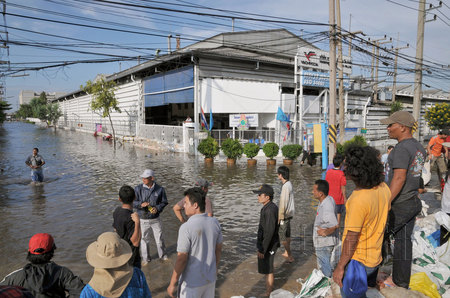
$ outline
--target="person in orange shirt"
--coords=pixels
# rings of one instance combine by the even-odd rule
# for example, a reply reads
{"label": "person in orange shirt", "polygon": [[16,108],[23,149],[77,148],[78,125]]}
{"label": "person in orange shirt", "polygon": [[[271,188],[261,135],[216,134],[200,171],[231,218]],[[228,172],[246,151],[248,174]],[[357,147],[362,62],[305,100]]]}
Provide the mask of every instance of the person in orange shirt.
{"label": "person in orange shirt", "polygon": [[390,204],[391,191],[384,181],[383,166],[377,156],[379,151],[371,147],[367,146],[365,147],[351,147],[345,152],[344,171],[348,179],[352,180],[355,184],[356,188],[348,199],[346,205],[346,212],[345,225],[343,237],[342,252],[339,262],[333,274],[333,280],[342,288],[347,264],[353,259],[362,264],[365,268],[367,276],[367,283],[369,287],[375,287],[378,270],[380,264],[382,260],[382,246],[385,227]]}
{"label": "person in orange shirt", "polygon": [[[437,136],[431,138],[428,144],[427,149],[428,159],[432,161],[430,167],[432,168],[435,163],[437,166],[439,181],[444,178],[444,176],[447,170],[445,159],[448,153],[448,148],[442,145],[450,134],[448,129],[445,129],[438,132]],[[442,150],[444,150],[445,154],[442,154]]]}

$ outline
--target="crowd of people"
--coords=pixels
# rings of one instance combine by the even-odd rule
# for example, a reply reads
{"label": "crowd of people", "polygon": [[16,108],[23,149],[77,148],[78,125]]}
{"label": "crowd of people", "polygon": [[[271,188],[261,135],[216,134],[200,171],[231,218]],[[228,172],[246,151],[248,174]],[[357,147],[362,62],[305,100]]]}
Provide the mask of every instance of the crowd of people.
{"label": "crowd of people", "polygon": [[[411,274],[412,254],[412,234],[416,216],[420,213],[422,206],[418,194],[422,169],[427,158],[436,162],[441,172],[440,160],[443,136],[448,137],[448,130],[441,131],[426,149],[411,135],[415,120],[407,111],[399,111],[380,121],[387,126],[389,137],[398,141],[395,147],[389,148],[386,155],[380,156],[379,151],[369,146],[348,148],[344,155],[337,154],[323,179],[316,180],[311,191],[318,204],[313,230],[313,243],[319,268],[325,276],[333,279],[341,288],[342,297],[364,297],[367,287],[376,287],[378,269],[391,255],[393,284],[408,289]],[[150,231],[154,237],[159,258],[162,262],[168,259],[164,238],[161,215],[168,203],[165,189],[155,182],[155,173],[147,168],[141,175],[142,183],[134,188],[126,185],[119,189],[119,200],[121,205],[113,211],[113,232],[102,233],[86,250],[86,260],[94,268],[91,280],[86,284],[69,269],[52,262],[56,246],[52,236],[45,233],[37,234],[30,238],[27,258],[29,264],[5,277],[0,283],[0,291],[20,291],[23,297],[73,297],[152,297],[141,268],[150,262]],[[182,224],[178,231],[176,260],[167,291],[169,297],[214,297],[217,274],[222,251],[223,238],[220,223],[213,215],[211,200],[207,196],[208,188],[213,184],[204,179],[198,179],[196,186],[185,191],[183,199],[173,206],[173,211]],[[266,287],[265,296],[269,296],[274,287],[274,258],[279,247],[285,247],[282,255],[288,264],[294,262],[291,246],[291,222],[295,215],[295,199],[288,166],[280,166],[277,170],[277,176],[282,185],[278,205],[274,203],[274,188],[268,184],[263,184],[254,191],[261,206],[256,244],[259,273],[265,275]],[[33,182],[42,179],[41,167],[45,163],[35,147],[32,154],[25,163],[32,169]],[[446,183],[442,201],[443,211],[450,214],[450,182]],[[355,288],[353,277],[355,269],[365,272],[364,285]],[[347,197],[346,190],[347,180],[353,181],[356,189]],[[394,238],[393,252],[389,252],[387,242]],[[444,229],[441,241],[448,239],[448,232]],[[448,182],[448,173],[446,167],[444,180]],[[337,247],[341,241],[342,249]]]}

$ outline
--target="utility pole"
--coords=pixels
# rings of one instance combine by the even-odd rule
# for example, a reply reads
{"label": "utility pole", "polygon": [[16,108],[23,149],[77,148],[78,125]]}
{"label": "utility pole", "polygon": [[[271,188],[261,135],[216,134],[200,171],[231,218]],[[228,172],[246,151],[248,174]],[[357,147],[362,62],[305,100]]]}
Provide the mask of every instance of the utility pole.
{"label": "utility pole", "polygon": [[[420,125],[420,113],[422,93],[422,78],[423,56],[424,32],[424,28],[426,15],[426,11],[430,10],[441,7],[443,1],[440,1],[440,5],[434,8],[430,3],[430,8],[427,10],[425,8],[426,4],[426,0],[419,0],[418,21],[416,48],[415,81],[414,89],[413,108],[413,116],[417,122],[417,128],[413,134],[414,138],[419,139],[420,135],[419,131],[420,131],[419,123]],[[434,20],[437,19],[435,15]]]}
{"label": "utility pole", "polygon": [[397,71],[398,53],[400,49],[404,49],[409,47],[409,44],[406,45],[408,46],[401,47],[397,47],[393,50],[395,50],[395,57],[393,79],[392,96],[392,102],[395,102],[396,98],[396,87]]}
{"label": "utility pole", "polygon": [[[329,108],[329,126],[333,125],[334,127],[336,124],[336,35],[335,12],[335,0],[329,0],[329,43],[330,47],[329,52],[330,59],[329,60],[330,71],[329,78],[329,91],[330,95]],[[329,163],[331,163],[333,159],[335,152],[335,145],[332,143],[329,147]]]}
{"label": "utility pole", "polygon": [[337,35],[339,36],[338,43],[338,66],[339,74],[338,72],[339,86],[339,97],[338,95],[339,101],[339,142],[343,145],[345,134],[345,122],[344,93],[343,78],[344,74],[343,69],[343,61],[342,46],[341,23],[340,0],[336,0],[336,4],[337,26]]}
{"label": "utility pole", "polygon": [[392,42],[392,38],[391,38],[387,41],[377,41],[376,60],[376,67],[375,76],[374,95],[374,103],[377,103],[378,99],[378,75],[379,57],[379,53],[380,45]]}
{"label": "utility pole", "polygon": [[379,39],[371,40],[371,38],[368,38],[368,40],[372,46],[372,54],[371,71],[371,80],[373,83],[374,79],[375,59],[376,55],[376,51],[375,51],[378,45],[377,42],[380,41],[385,40],[387,37],[385,34],[384,37]]}

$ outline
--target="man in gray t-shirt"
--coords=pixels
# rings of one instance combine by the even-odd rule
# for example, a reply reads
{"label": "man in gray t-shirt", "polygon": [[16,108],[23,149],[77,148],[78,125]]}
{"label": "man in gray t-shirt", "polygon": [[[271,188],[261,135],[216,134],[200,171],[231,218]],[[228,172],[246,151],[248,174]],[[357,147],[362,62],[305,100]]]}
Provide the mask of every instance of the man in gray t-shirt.
{"label": "man in gray t-shirt", "polygon": [[[338,223],[337,218],[336,205],[334,199],[328,195],[329,189],[329,183],[325,180],[316,180],[312,192],[315,199],[319,200],[319,204],[313,230],[313,242],[316,253],[318,266],[325,276],[331,277],[335,264],[331,264],[331,259],[333,250],[338,241],[337,234]],[[338,255],[335,259],[339,259]]]}
{"label": "man in gray t-shirt", "polygon": [[200,188],[191,188],[184,193],[185,197],[185,202],[184,209],[186,214],[190,219],[180,227],[177,242],[177,258],[170,283],[167,292],[170,297],[174,297],[177,282],[179,282],[178,289],[178,297],[214,297],[217,270],[220,259],[223,239],[220,226],[216,218],[205,215],[205,198],[203,193]]}
{"label": "man in gray t-shirt", "polygon": [[33,154],[29,156],[28,157],[25,162],[26,165],[31,168],[31,173],[32,181],[35,182],[42,182],[44,178],[43,173],[42,167],[45,163],[45,162],[41,155],[38,154],[39,150],[38,148],[33,148]]}
{"label": "man in gray t-shirt", "polygon": [[415,217],[420,213],[422,206],[418,194],[421,173],[425,162],[426,154],[423,146],[416,140],[412,136],[412,128],[415,122],[414,118],[408,111],[397,111],[389,117],[379,121],[387,126],[389,137],[399,142],[388,156],[389,169],[388,183],[391,191],[391,197],[390,201],[391,205],[387,226],[387,235],[384,237],[386,242],[391,234],[395,238],[393,265],[393,280],[396,285],[401,287],[408,288],[410,280],[412,257],[412,244],[411,237],[415,222]]}

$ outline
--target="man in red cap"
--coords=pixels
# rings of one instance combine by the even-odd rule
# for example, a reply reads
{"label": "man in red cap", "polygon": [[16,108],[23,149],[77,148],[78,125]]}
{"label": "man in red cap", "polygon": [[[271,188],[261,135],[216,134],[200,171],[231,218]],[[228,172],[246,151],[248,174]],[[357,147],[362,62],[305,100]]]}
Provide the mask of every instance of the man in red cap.
{"label": "man in red cap", "polygon": [[49,234],[45,233],[39,233],[30,238],[27,259],[30,263],[24,267],[9,274],[0,283],[0,285],[10,285],[23,287],[28,290],[36,297],[66,297],[66,292],[72,297],[79,297],[84,286],[84,282],[70,270],[66,267],[60,266],[51,261],[56,248],[53,237]]}

